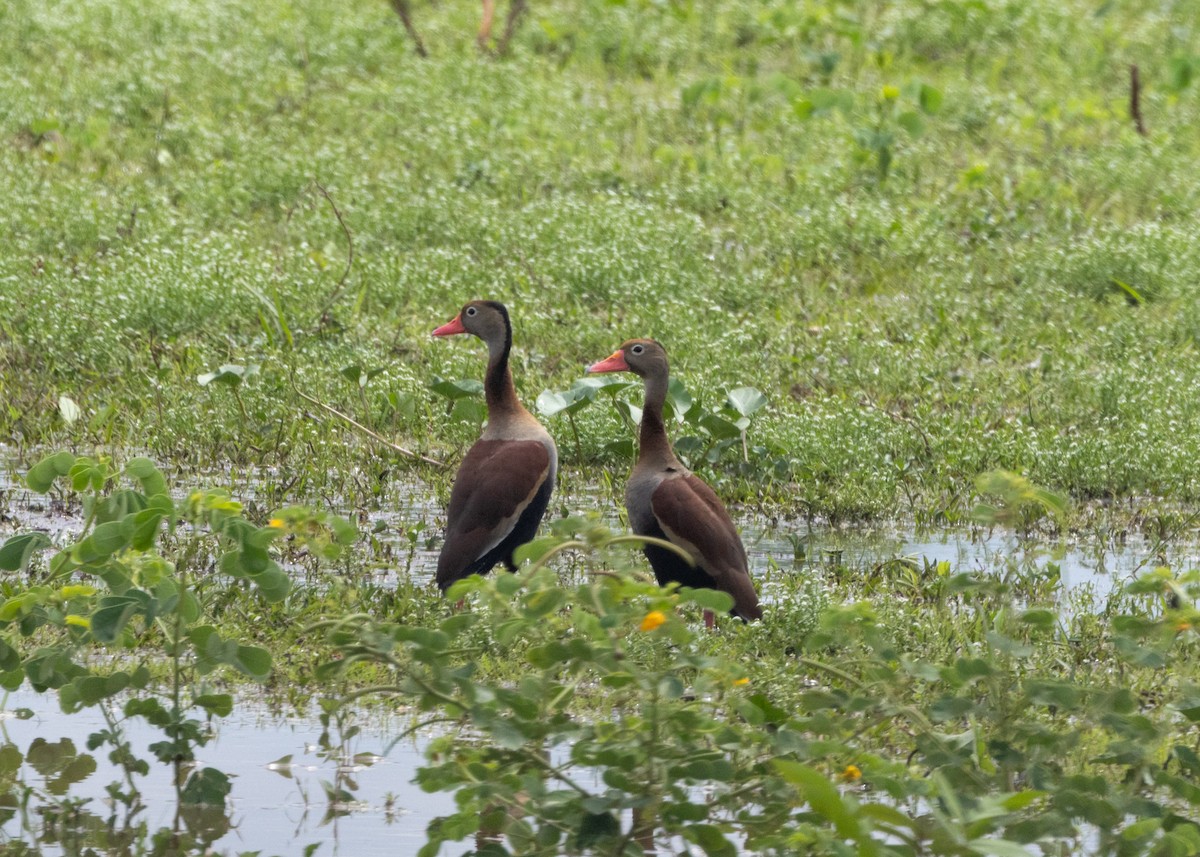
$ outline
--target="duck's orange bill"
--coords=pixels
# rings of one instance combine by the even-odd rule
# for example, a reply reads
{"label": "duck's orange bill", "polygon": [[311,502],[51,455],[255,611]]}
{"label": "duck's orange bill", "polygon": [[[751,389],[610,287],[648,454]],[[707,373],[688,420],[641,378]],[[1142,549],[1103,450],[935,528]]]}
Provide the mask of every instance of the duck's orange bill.
{"label": "duck's orange bill", "polygon": [[621,350],[618,350],[607,358],[591,365],[587,371],[590,373],[601,373],[623,371],[629,371],[629,367]]}
{"label": "duck's orange bill", "polygon": [[461,319],[461,314],[454,317],[454,319],[442,326],[435,329],[432,333],[433,336],[443,336],[468,333],[466,329],[463,325]]}

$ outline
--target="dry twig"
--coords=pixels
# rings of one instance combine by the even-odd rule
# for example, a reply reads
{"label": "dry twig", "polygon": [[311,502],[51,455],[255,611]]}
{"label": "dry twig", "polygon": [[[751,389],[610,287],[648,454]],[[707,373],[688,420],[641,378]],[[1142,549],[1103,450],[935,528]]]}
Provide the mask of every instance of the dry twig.
{"label": "dry twig", "polygon": [[1130,64],[1130,115],[1134,122],[1137,132],[1144,137],[1148,136],[1141,111],[1140,100],[1141,88],[1138,64]]}
{"label": "dry twig", "polygon": [[418,460],[439,468],[446,467],[445,463],[414,452],[390,441],[371,429],[363,425],[347,415],[327,404],[305,393],[298,388],[294,374],[289,379],[295,393],[305,400],[344,421],[386,447],[404,456]]}

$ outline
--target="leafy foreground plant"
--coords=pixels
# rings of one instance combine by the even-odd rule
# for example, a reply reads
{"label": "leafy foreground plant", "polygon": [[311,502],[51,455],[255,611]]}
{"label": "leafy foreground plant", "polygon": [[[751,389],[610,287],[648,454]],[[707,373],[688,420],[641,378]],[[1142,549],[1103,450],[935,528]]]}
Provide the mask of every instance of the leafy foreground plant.
{"label": "leafy foreground plant", "polygon": [[[134,775],[145,775],[150,767],[125,738],[124,722],[139,717],[163,733],[148,749],[160,763],[174,765],[179,826],[154,833],[155,848],[201,848],[224,835],[231,825],[224,811],[231,780],[223,771],[197,764],[197,752],[211,737],[198,715],[218,718],[232,712],[233,696],[214,690],[207,677],[226,667],[261,682],[271,673],[272,657],[266,649],[225,638],[217,627],[214,614],[233,587],[249,584],[267,603],[284,600],[291,581],[270,554],[273,541],[286,532],[297,536],[318,556],[333,556],[356,535],[352,524],[299,507],[283,510],[264,528],[244,519],[240,505],[222,490],[195,491],[180,505],[172,499],[164,476],[147,458],[134,458],[118,469],[108,458],[79,457],[63,452],[44,458],[27,473],[28,487],[42,494],[65,482],[65,493],[79,495],[86,518],[82,533],[50,557],[44,575],[31,570],[35,556],[52,545],[44,533],[21,533],[0,545],[0,570],[29,574],[8,576],[0,586],[0,687],[13,691],[26,682],[37,692],[55,691],[66,714],[123,695],[122,719],[105,707],[106,728],[88,737],[89,751],[110,744],[109,757],[126,779],[109,787],[109,796],[133,818],[142,806]],[[8,770],[21,763],[20,754],[10,745]],[[95,658],[97,646],[118,656]]]}
{"label": "leafy foreground plant", "polygon": [[[518,574],[463,580],[447,594],[470,605],[427,629],[356,616],[321,623],[336,656],[322,668],[322,679],[391,670],[394,681],[346,694],[342,706],[376,693],[411,702],[421,717],[413,730],[442,726],[416,779],[428,791],[454,790],[459,810],[430,824],[422,855],[436,855],[444,843],[474,837],[479,855],[638,854],[691,842],[706,854],[1025,855],[1032,853],[1167,854],[1200,854],[1198,737],[1200,686],[1169,676],[1194,659],[1200,615],[1192,610],[1118,617],[1086,656],[1078,652],[1051,610],[1015,608],[1004,585],[960,575],[948,583],[933,616],[952,653],[936,661],[882,624],[868,604],[832,607],[782,671],[760,680],[754,640],[768,638],[760,628],[731,623],[716,637],[685,621],[692,604],[728,610],[728,596],[708,591],[664,591],[628,575],[607,529],[592,526],[572,538],[534,544],[525,553],[542,558]],[[563,587],[545,561],[566,547],[583,549],[589,579]],[[1166,588],[1197,595],[1195,581],[1167,581],[1161,573],[1134,586],[1130,598],[1159,597]],[[509,661],[508,680],[489,680],[497,661]],[[744,652],[743,663],[714,649]]]}

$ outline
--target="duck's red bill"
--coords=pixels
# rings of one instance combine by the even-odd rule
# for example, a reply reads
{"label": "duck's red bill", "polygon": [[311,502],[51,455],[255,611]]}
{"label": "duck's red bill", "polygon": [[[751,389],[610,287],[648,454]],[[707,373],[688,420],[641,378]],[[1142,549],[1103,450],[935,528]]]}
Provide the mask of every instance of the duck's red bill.
{"label": "duck's red bill", "polygon": [[443,336],[468,333],[462,323],[460,314],[452,320],[444,325],[434,330],[432,336]]}
{"label": "duck's red bill", "polygon": [[618,350],[604,360],[594,363],[586,370],[590,373],[601,373],[623,371],[629,371],[629,367],[622,351]]}

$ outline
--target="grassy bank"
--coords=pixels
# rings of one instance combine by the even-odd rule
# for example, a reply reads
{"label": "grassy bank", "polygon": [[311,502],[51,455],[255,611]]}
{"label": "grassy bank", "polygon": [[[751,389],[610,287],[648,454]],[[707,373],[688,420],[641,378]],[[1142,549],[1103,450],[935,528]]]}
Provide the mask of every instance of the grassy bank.
{"label": "grassy bank", "polygon": [[[954,514],[968,505],[976,473],[1009,467],[1079,499],[1149,494],[1192,503],[1200,484],[1197,311],[1200,82],[1195,3],[948,4],[538,2],[505,60],[480,57],[473,48],[474,7],[445,4],[416,10],[432,58],[419,60],[386,2],[38,3],[16,0],[0,9],[0,182],[6,203],[0,214],[0,436],[17,446],[138,447],[182,470],[259,463],[335,491],[359,464],[375,479],[413,466],[377,450],[299,397],[290,382],[418,451],[453,460],[475,433],[473,418],[450,419],[430,380],[480,376],[481,349],[431,341],[427,333],[473,296],[509,302],[517,324],[517,384],[526,400],[568,386],[626,336],[653,335],[668,344],[677,376],[711,411],[731,387],[756,386],[770,401],[750,425],[748,465],[738,443],[704,460],[716,440],[700,430],[693,461],[731,496],[764,497],[795,510],[836,517]],[[624,470],[609,444],[625,433],[614,409],[600,404],[577,413],[578,447],[563,416],[551,417],[571,479]],[[237,390],[196,380],[224,364],[260,367]],[[1129,63],[1140,65],[1145,138],[1128,114]],[[78,419],[65,421],[60,395],[80,406]]]}

